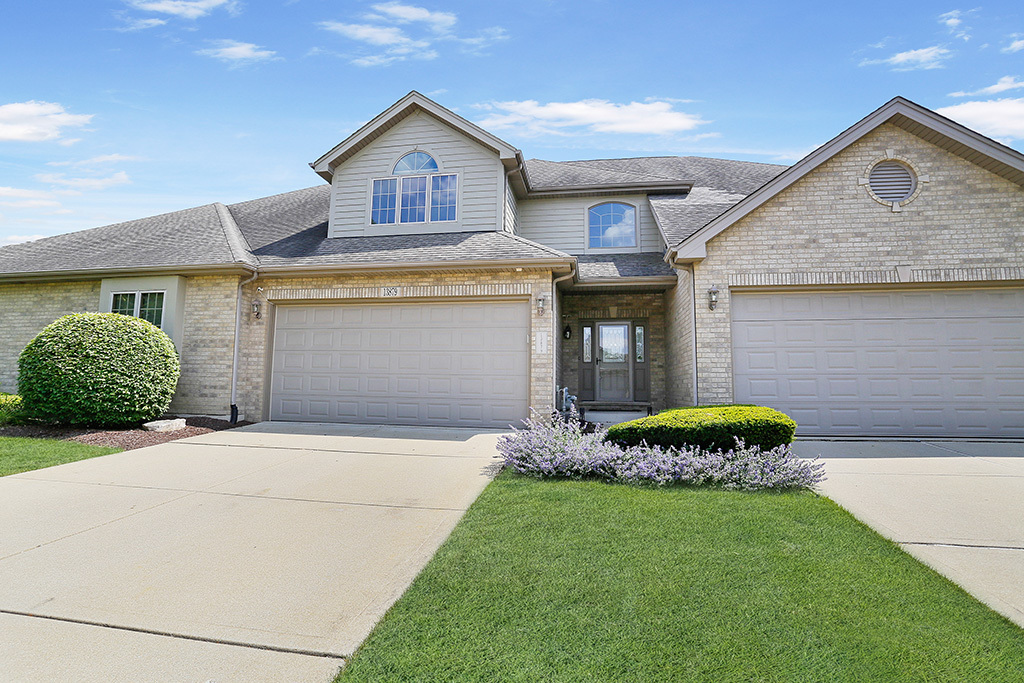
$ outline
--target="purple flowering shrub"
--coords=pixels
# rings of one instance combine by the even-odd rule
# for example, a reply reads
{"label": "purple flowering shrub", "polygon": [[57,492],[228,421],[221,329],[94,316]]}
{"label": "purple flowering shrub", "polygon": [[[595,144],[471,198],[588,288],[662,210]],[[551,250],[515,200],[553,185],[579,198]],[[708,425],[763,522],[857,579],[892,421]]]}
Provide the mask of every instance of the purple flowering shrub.
{"label": "purple flowering shrub", "polygon": [[664,485],[706,485],[745,490],[808,488],[824,479],[823,463],[797,458],[788,444],[765,450],[755,446],[747,446],[738,438],[735,448],[725,451],[705,451],[698,447],[666,448],[645,445],[623,447],[604,441],[605,430],[599,429],[588,435],[575,415],[569,420],[539,420],[536,416],[526,421],[526,428],[500,437],[498,444],[505,466],[519,473],[537,477],[600,478],[620,483]]}

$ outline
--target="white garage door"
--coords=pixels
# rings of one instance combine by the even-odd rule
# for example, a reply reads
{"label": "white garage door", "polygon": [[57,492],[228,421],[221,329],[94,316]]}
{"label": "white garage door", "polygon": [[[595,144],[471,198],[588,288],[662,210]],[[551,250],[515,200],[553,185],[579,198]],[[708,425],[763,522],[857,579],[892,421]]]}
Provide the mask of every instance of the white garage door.
{"label": "white garage door", "polygon": [[854,292],[782,293],[738,293],[734,296],[732,329],[735,401],[770,405],[794,417],[802,434],[939,436],[1024,436],[1024,289],[978,289]]}
{"label": "white garage door", "polygon": [[529,309],[527,303],[511,302],[280,306],[277,311],[271,390],[271,419],[278,420],[432,425],[505,428],[527,417]]}

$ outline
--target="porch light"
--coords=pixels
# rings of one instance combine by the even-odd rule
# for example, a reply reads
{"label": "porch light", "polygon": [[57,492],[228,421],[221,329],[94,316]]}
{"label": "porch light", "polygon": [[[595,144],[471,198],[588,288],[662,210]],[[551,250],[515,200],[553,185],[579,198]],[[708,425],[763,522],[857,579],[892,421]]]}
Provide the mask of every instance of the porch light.
{"label": "porch light", "polygon": [[718,296],[720,291],[714,284],[707,290],[708,302],[708,306],[709,310],[715,310],[717,306],[718,300]]}
{"label": "porch light", "polygon": [[564,329],[563,334],[563,336],[566,340],[571,339],[572,334],[572,330],[571,325],[567,324]]}
{"label": "porch light", "polygon": [[252,312],[255,319],[261,319],[262,316],[261,311],[261,305],[259,301],[255,300],[252,303]]}
{"label": "porch light", "polygon": [[537,313],[539,317],[544,315],[546,301],[544,296],[542,295],[537,297]]}

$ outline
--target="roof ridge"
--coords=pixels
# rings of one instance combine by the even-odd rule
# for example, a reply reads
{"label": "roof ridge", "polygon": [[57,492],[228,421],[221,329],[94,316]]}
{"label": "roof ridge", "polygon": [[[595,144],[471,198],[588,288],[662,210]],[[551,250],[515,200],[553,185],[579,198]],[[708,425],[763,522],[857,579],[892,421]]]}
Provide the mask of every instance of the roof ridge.
{"label": "roof ridge", "polygon": [[228,248],[234,262],[251,264],[253,259],[258,266],[260,260],[253,252],[245,237],[227,206],[220,202],[216,202],[211,206],[215,207]]}

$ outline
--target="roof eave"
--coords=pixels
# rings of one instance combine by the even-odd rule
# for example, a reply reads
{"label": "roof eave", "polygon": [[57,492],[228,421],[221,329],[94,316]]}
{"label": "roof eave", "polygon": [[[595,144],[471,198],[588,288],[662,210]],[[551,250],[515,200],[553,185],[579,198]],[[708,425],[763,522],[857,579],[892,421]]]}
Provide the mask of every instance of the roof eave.
{"label": "roof eave", "polygon": [[404,97],[310,164],[311,168],[325,180],[332,183],[334,170],[338,163],[338,159],[351,150],[358,148],[363,141],[381,127],[396,119],[404,118],[410,109],[419,108],[457,129],[498,154],[501,159],[515,158],[520,154],[518,149],[414,90]]}
{"label": "roof eave", "polygon": [[504,270],[520,268],[549,269],[555,271],[570,270],[575,266],[576,258],[551,258],[549,259],[507,259],[485,260],[433,261],[383,262],[360,264],[345,263],[337,264],[310,264],[306,265],[294,264],[263,265],[258,269],[261,275],[277,277],[293,274],[308,274],[312,272],[334,273],[339,272],[392,272],[396,270],[411,271],[436,270]]}
{"label": "roof eave", "polygon": [[123,276],[173,274],[224,274],[253,273],[257,271],[256,266],[241,262],[228,264],[188,265],[174,265],[88,269],[23,272],[0,272],[0,282],[8,284],[24,282],[38,282],[95,279]]}
{"label": "roof eave", "polygon": [[692,182],[669,181],[661,183],[615,183],[580,185],[543,189],[528,189],[526,199],[571,196],[595,196],[613,194],[668,194],[685,193],[691,190],[693,186]]}

